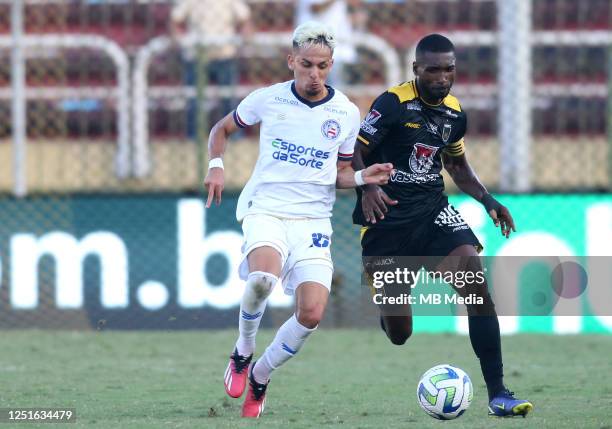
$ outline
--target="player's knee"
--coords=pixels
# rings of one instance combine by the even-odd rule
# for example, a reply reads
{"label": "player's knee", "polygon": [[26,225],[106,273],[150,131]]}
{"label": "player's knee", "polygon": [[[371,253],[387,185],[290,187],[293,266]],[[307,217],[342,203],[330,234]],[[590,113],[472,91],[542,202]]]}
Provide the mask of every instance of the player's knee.
{"label": "player's knee", "polygon": [[297,314],[297,318],[299,323],[307,328],[312,329],[318,326],[321,321],[323,317],[325,307],[321,305],[314,304],[298,308]]}
{"label": "player's knee", "polygon": [[247,281],[247,287],[250,291],[255,299],[259,301],[264,300],[270,295],[278,279],[275,275],[268,273],[260,271],[256,271],[249,274]]}

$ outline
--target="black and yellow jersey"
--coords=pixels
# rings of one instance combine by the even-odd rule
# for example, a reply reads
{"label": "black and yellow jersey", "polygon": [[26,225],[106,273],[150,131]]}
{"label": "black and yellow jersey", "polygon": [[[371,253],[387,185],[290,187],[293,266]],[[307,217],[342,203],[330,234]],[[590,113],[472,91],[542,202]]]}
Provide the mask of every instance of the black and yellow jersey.
{"label": "black and yellow jersey", "polygon": [[[375,100],[361,125],[358,141],[367,146],[372,151],[365,161],[366,166],[376,163],[391,162],[396,170],[387,185],[383,186],[384,191],[393,199],[398,200],[398,205],[390,207],[385,219],[377,222],[376,227],[391,227],[399,224],[412,222],[431,213],[447,201],[444,191],[444,183],[441,175],[442,163],[441,156],[443,152],[451,156],[460,156],[465,152],[463,140],[467,119],[457,98],[449,94],[439,105],[429,105],[420,98],[415,81],[410,81],[389,89]],[[361,190],[357,189],[358,197],[353,216],[354,223],[366,225],[361,208]]]}

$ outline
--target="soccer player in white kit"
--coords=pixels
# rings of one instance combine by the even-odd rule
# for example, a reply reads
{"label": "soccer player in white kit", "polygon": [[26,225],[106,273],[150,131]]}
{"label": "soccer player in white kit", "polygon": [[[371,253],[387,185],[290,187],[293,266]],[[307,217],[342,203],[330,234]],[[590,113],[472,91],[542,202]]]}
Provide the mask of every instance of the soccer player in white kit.
{"label": "soccer player in white kit", "polygon": [[[333,63],[334,36],[327,27],[315,22],[309,22],[297,27],[293,35],[293,49],[288,58],[288,67],[294,72],[294,80],[259,89],[247,96],[234,111],[216,124],[211,131],[209,142],[209,168],[205,183],[208,193],[207,208],[214,201],[220,204],[224,181],[224,173],[222,159],[228,136],[239,129],[261,123],[259,156],[252,175],[238,200],[237,217],[242,223],[245,241],[243,248],[244,260],[240,267],[241,276],[246,282],[239,315],[239,336],[226,371],[224,381],[227,394],[235,398],[242,396],[248,381],[249,388],[242,410],[242,417],[259,417],[264,408],[266,389],[272,372],[296,354],[321,320],[328,300],[333,270],[330,252],[332,230],[330,221],[336,188],[349,188],[366,184],[386,184],[392,169],[392,164],[376,164],[356,172],[350,167],[354,145],[360,126],[360,111],[346,96],[325,83]],[[281,326],[272,342],[258,360],[252,364],[256,335],[268,298],[280,277],[286,295],[295,295],[295,314]]]}

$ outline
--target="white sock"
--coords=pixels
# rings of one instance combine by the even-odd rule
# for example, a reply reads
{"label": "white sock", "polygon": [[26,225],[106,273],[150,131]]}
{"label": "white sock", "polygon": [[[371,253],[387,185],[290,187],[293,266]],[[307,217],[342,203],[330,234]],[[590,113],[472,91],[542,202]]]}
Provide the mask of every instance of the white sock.
{"label": "white sock", "polygon": [[239,320],[239,337],[236,343],[236,348],[239,355],[248,356],[254,352],[255,348],[255,338],[267,303],[267,299],[279,278],[267,272],[255,271],[250,273],[247,279],[243,296],[241,302]]}
{"label": "white sock", "polygon": [[310,329],[300,324],[294,315],[285,322],[279,329],[273,341],[268,347],[265,352],[257,362],[253,369],[253,376],[257,382],[263,384],[267,383],[272,372],[291,358],[299,351],[309,335],[317,329],[317,327]]}

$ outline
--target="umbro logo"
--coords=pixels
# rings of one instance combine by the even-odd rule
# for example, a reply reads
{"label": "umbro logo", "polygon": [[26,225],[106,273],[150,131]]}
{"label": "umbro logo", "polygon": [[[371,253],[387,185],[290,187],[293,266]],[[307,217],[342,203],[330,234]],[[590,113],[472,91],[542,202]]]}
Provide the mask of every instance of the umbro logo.
{"label": "umbro logo", "polygon": [[445,112],[447,116],[454,118],[458,118],[458,115],[450,110],[451,109],[446,109],[446,111]]}
{"label": "umbro logo", "polygon": [[434,133],[432,134],[437,135],[439,131],[438,130],[438,126],[435,124],[428,122],[427,123],[427,127],[429,132]]}

